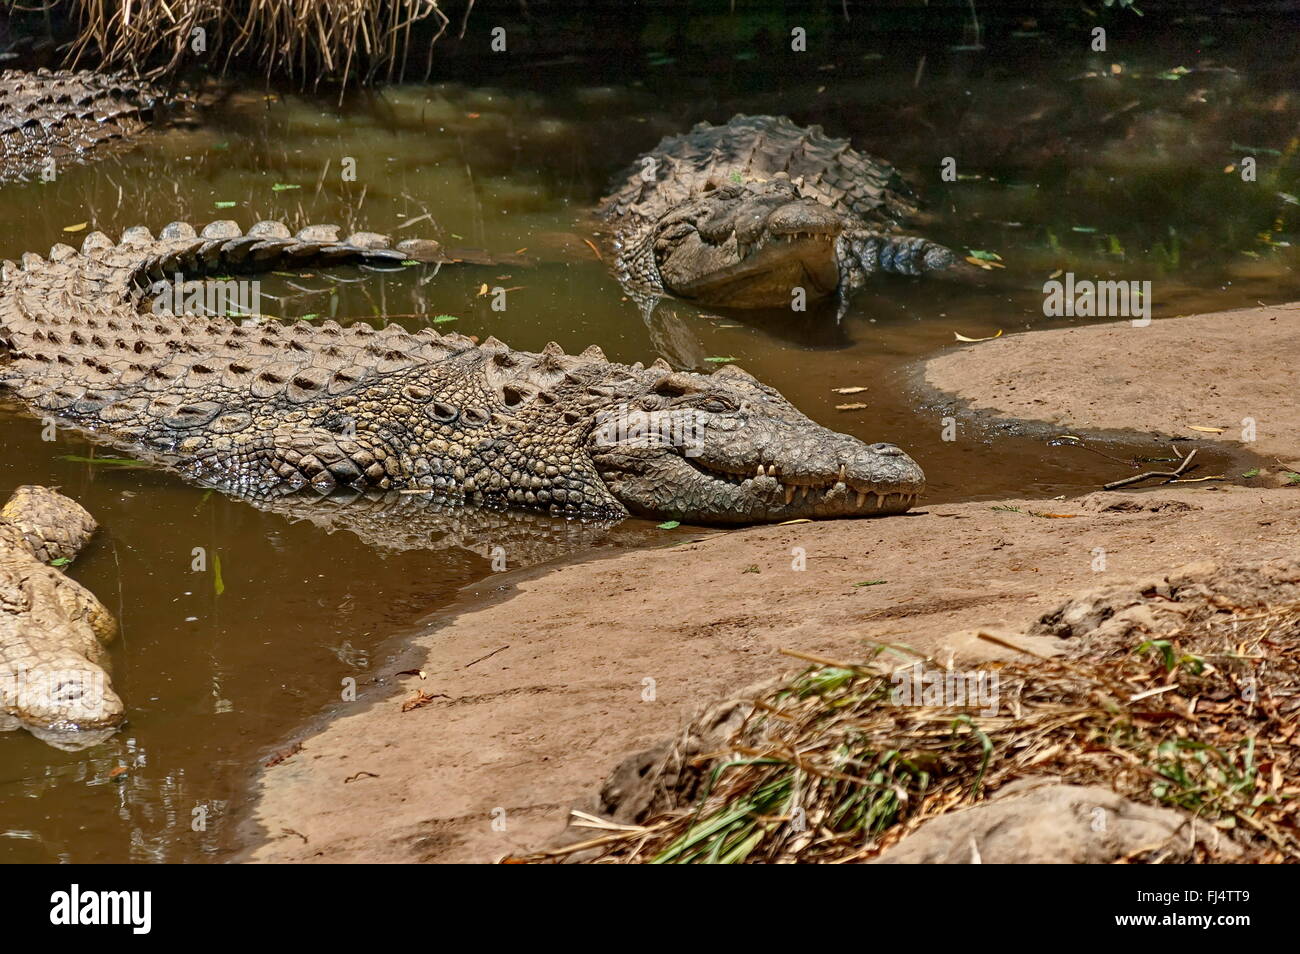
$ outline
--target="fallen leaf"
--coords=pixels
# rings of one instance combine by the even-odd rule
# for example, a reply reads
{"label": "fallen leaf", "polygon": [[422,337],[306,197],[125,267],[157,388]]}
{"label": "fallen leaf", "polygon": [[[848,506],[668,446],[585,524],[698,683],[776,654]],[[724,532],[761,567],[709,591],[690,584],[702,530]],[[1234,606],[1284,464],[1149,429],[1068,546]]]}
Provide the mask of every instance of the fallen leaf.
{"label": "fallen leaf", "polygon": [[424,693],[422,690],[418,690],[417,696],[403,703],[400,711],[404,713],[423,707],[440,698],[448,699],[451,697],[442,693],[432,695]]}
{"label": "fallen leaf", "polygon": [[108,775],[109,778],[115,778],[126,773],[128,771],[127,767],[119,765],[111,770]]}
{"label": "fallen leaf", "polygon": [[78,232],[87,228],[89,222],[83,222],[81,223],[67,226],[63,228],[63,232]]}
{"label": "fallen leaf", "polygon": [[1189,429],[1201,432],[1210,433],[1223,433],[1227,428],[1208,426],[1188,425]]}
{"label": "fallen leaf", "polygon": [[663,530],[671,530],[680,526],[680,521],[671,520],[663,523],[659,524],[657,528]]}
{"label": "fallen leaf", "polygon": [[489,290],[487,285],[484,282],[480,287],[477,294],[480,297],[487,295]]}
{"label": "fallen leaf", "polygon": [[992,340],[1002,336],[1003,332],[1000,328],[994,335],[982,338],[974,338],[965,336],[959,333],[954,332],[956,340],[964,342],[978,342]]}

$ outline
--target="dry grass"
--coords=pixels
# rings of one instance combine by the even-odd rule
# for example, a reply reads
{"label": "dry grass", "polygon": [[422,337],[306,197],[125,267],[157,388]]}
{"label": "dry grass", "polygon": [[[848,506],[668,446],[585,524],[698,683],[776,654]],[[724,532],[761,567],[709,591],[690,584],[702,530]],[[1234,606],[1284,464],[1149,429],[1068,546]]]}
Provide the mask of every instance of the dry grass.
{"label": "dry grass", "polygon": [[[413,25],[430,18],[436,29],[429,51],[450,25],[437,0],[68,0],[79,31],[73,59],[155,76],[168,74],[190,61],[203,60],[224,71],[233,61],[254,63],[269,76],[282,76],[301,82],[391,79],[406,72]],[[206,52],[197,55],[190,47],[196,28],[205,31]],[[474,0],[465,0],[465,18]]]}
{"label": "dry grass", "polygon": [[[1075,784],[1102,784],[1135,801],[1181,809],[1236,835],[1255,861],[1300,861],[1300,745],[1300,605],[1247,616],[1207,608],[1176,637],[1122,647],[1084,646],[1080,657],[988,665],[1001,682],[996,715],[982,716],[971,707],[895,705],[884,655],[864,665],[819,665],[759,699],[724,757],[716,753],[677,789],[702,793],[651,820],[576,845],[516,860],[551,861],[587,847],[604,863],[851,862],[871,859],[930,818],[973,804],[1019,777],[1054,776]],[[1200,846],[1197,860],[1213,861]]]}

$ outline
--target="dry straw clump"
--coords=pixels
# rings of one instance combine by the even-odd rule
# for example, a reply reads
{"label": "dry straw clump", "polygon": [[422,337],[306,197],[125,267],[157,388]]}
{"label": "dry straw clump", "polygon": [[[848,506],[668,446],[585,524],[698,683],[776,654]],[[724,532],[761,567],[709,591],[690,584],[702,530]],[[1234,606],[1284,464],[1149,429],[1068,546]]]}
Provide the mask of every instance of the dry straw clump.
{"label": "dry straw clump", "polygon": [[[223,71],[234,61],[254,62],[269,76],[284,76],[300,82],[328,79],[346,83],[352,78],[377,79],[382,73],[388,81],[405,73],[413,26],[430,17],[436,32],[428,47],[445,33],[449,21],[436,0],[68,0],[79,29],[73,57],[149,75],[164,75],[197,58],[192,46],[196,30],[202,30],[206,56]],[[466,18],[474,0],[466,0]]]}
{"label": "dry straw clump", "polygon": [[[680,803],[638,826],[614,826],[585,815],[588,826],[615,830],[578,844],[512,861],[554,861],[583,849],[603,863],[857,862],[874,858],[926,820],[976,803],[1016,779],[1049,775],[1074,784],[1103,784],[1136,801],[1180,809],[1228,833],[1256,861],[1300,861],[1300,748],[1295,737],[1300,713],[1300,604],[1246,614],[1208,607],[1175,636],[1119,645],[1083,644],[1079,656],[985,665],[999,677],[996,715],[981,715],[974,707],[895,705],[890,698],[895,685],[879,654],[862,666],[825,661],[760,697],[724,753],[705,756],[675,784]],[[1203,845],[1196,848],[1198,861],[1214,861]]]}

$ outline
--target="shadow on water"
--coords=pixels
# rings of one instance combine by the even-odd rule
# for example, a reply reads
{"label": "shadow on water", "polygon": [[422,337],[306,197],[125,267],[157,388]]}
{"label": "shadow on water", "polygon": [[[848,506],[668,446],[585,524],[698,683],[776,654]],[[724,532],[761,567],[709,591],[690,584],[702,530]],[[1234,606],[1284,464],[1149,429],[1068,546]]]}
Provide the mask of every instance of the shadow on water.
{"label": "shadow on water", "polygon": [[[1155,317],[1300,298],[1294,263],[1298,58],[1283,49],[1264,67],[1249,42],[1221,40],[1210,59],[1173,40],[1124,57],[1041,49],[1027,36],[1022,57],[932,56],[925,68],[887,49],[863,63],[814,63],[805,73],[739,72],[584,78],[576,68],[544,89],[404,86],[334,101],[237,88],[201,125],[161,132],[102,164],[64,169],[57,181],[0,188],[0,257],[12,258],[88,231],[221,218],[327,222],[532,257],[538,265],[451,267],[426,283],[416,274],[265,275],[266,310],[285,320],[390,320],[499,339],[535,351],[554,339],[573,352],[598,343],[613,361],[649,361],[661,353],[680,366],[707,367],[729,358],[777,388],[819,423],[868,439],[898,442],[923,464],[930,478],[929,502],[1081,493],[1132,471],[1093,453],[1048,443],[1051,431],[964,427],[956,442],[941,437],[948,408],[917,398],[908,369],[956,340],[1071,323],[1043,317],[1042,283],[1054,272],[1153,281]],[[104,529],[73,570],[120,618],[123,635],[112,649],[114,685],[128,707],[129,724],[107,743],[80,753],[59,752],[20,732],[0,737],[0,861],[189,861],[221,857],[245,800],[247,774],[280,738],[339,700],[344,678],[356,678],[364,699],[398,640],[466,583],[489,574],[490,543],[502,543],[511,568],[599,541],[570,529],[488,521],[463,539],[409,502],[385,516],[363,506],[344,515],[266,510],[185,484],[167,472],[84,463],[105,451],[76,434],[43,442],[38,421],[9,407],[0,414],[0,492],[28,482],[55,485],[90,509]],[[832,312],[738,317],[667,302],[648,326],[590,247],[585,215],[614,173],[663,135],[740,111],[788,113],[895,161],[930,200],[927,234],[956,248],[1001,256],[985,286],[888,279],[868,288],[838,326]],[[1133,439],[1106,448],[1117,457],[1164,456],[1168,445]],[[632,524],[608,546],[664,539],[652,526]],[[1248,153],[1259,161],[1257,184],[1227,170]],[[220,587],[211,561],[194,570],[195,547],[220,560]],[[940,179],[944,157],[957,157],[957,181]],[[496,287],[507,289],[505,311],[492,309]],[[1207,471],[1225,462],[1206,452]]]}

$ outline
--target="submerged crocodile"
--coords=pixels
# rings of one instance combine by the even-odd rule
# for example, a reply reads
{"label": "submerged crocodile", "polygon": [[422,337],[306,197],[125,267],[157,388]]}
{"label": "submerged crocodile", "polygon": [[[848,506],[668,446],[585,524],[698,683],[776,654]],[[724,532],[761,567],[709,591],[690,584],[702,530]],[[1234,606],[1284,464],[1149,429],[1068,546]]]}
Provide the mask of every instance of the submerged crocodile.
{"label": "submerged crocodile", "polygon": [[0,513],[0,731],[22,727],[59,748],[78,749],[102,740],[121,723],[125,711],[100,664],[104,645],[115,635],[116,625],[110,613],[90,592],[55,568],[71,561],[97,528],[94,519],[77,503],[45,487],[20,486]]}
{"label": "submerged crocodile", "polygon": [[612,363],[594,346],[574,356],[553,343],[537,354],[513,350],[492,337],[480,343],[462,335],[322,322],[246,321],[172,314],[147,296],[154,283],[179,273],[192,280],[207,275],[357,262],[401,266],[410,260],[438,261],[436,243],[407,240],[390,249],[386,237],[364,232],[340,240],[336,227],[313,226],[293,234],[281,223],[262,222],[243,233],[234,222],[214,222],[201,230],[175,222],[155,237],[143,227],[128,229],[117,242],[97,231],[86,236],[80,251],[65,245],[0,266],[0,384],[37,409],[173,466],[192,479],[257,498],[310,489],[323,494],[342,489],[417,492],[448,504],[538,511],[556,516],[610,520],[635,515],[718,523],[898,513],[913,505],[925,482],[920,468],[893,444],[869,444],[814,424],[778,393],[732,365],[708,375],[673,371],[662,360],[649,367]]}
{"label": "submerged crocodile", "polygon": [[104,74],[87,71],[51,71],[42,69],[32,73],[11,70],[0,73],[0,181],[16,179],[42,172],[51,159],[58,165],[68,161],[79,161],[103,150],[107,144],[135,137],[154,122],[156,108],[169,99],[158,86],[118,74]]}
{"label": "submerged crocodile", "polygon": [[896,230],[915,210],[913,193],[898,172],[886,163],[853,150],[847,140],[828,137],[819,126],[799,127],[784,117],[738,115],[720,127],[701,122],[685,135],[668,137],[625,171],[598,213],[615,230],[619,279],[638,300],[669,295],[710,305],[740,308],[790,308],[794,288],[803,288],[809,301],[838,294],[842,305],[876,272],[916,275],[959,267],[953,252],[926,239],[898,234]]}

